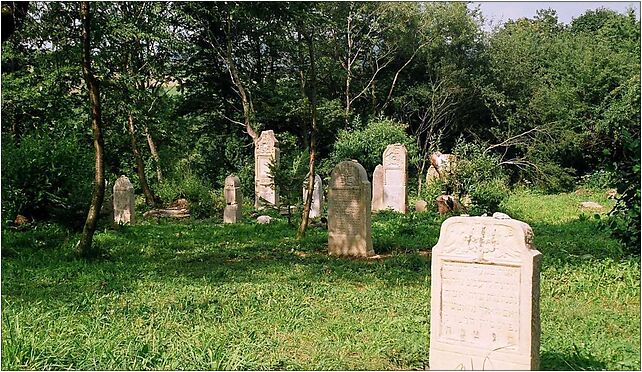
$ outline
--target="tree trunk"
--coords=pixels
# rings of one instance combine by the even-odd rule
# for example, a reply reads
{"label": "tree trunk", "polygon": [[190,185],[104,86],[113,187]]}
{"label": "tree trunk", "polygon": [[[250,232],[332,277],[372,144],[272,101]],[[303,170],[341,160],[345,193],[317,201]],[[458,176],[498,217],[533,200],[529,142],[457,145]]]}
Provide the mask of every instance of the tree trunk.
{"label": "tree trunk", "polygon": [[144,194],[145,195],[146,203],[151,206],[157,204],[157,198],[151,189],[146,179],[144,163],[143,159],[136,140],[136,134],[134,124],[133,114],[130,111],[128,114],[128,129],[129,131],[132,149],[136,164],[138,177]]}
{"label": "tree trunk", "polygon": [[301,223],[297,234],[297,238],[305,237],[305,232],[309,222],[309,217],[314,189],[316,148],[317,132],[318,128],[317,123],[316,80],[316,72],[314,50],[313,34],[305,36],[308,44],[308,48],[310,61],[310,72],[311,78],[309,102],[310,101],[312,119],[310,137],[310,148],[309,170],[306,201],[305,201]]}
{"label": "tree trunk", "polygon": [[154,141],[150,131],[149,130],[147,125],[144,125],[144,133],[146,137],[149,148],[155,163],[156,168],[156,172],[157,178],[159,183],[162,183],[163,179],[160,157],[158,152]]}
{"label": "tree trunk", "polygon": [[99,212],[103,203],[105,189],[104,168],[103,152],[104,142],[101,127],[101,111],[99,87],[91,69],[90,44],[90,34],[91,26],[90,19],[89,2],[83,1],[80,9],[82,25],[82,37],[83,53],[82,66],[84,78],[86,82],[88,90],[92,117],[92,126],[93,142],[95,150],[95,178],[91,203],[80,240],[76,247],[76,252],[83,257],[89,257],[95,253],[92,243]]}
{"label": "tree trunk", "polygon": [[235,84],[241,99],[244,116],[244,124],[247,132],[255,143],[259,136],[251,125],[252,108],[244,86],[240,78],[240,75],[233,60],[232,55],[231,26],[231,20],[228,16],[227,29],[226,61],[234,86]]}

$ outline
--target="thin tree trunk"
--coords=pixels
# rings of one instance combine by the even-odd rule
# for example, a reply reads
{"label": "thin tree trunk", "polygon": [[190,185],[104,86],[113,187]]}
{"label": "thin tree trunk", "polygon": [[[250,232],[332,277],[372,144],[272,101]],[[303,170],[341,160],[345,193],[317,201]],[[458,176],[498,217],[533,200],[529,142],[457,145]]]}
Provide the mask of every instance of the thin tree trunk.
{"label": "thin tree trunk", "polygon": [[156,168],[156,172],[157,178],[159,183],[162,183],[163,179],[162,171],[161,166],[160,157],[158,152],[154,141],[150,131],[149,130],[147,125],[144,125],[144,131],[150,151],[155,163]]}
{"label": "thin tree trunk", "polygon": [[231,21],[228,17],[227,30],[226,61],[233,83],[236,87],[240,96],[242,104],[244,116],[244,124],[247,132],[255,143],[258,138],[258,135],[251,125],[252,110],[250,101],[249,100],[245,89],[240,78],[240,75],[233,60],[232,55],[231,26]]}
{"label": "thin tree trunk", "polygon": [[80,9],[82,25],[82,38],[83,52],[82,65],[83,73],[87,86],[91,108],[93,142],[95,150],[95,176],[92,199],[80,240],[76,247],[76,252],[83,257],[88,257],[96,253],[92,245],[93,237],[97,223],[99,212],[103,203],[105,189],[104,168],[104,161],[103,157],[104,149],[104,142],[101,127],[101,108],[99,87],[91,69],[90,44],[90,34],[91,26],[90,19],[89,2],[83,1]]}
{"label": "thin tree trunk", "polygon": [[137,172],[142,189],[146,199],[146,203],[151,206],[155,205],[157,201],[157,197],[156,196],[151,189],[147,181],[143,159],[136,140],[136,134],[134,124],[133,114],[130,111],[128,114],[128,128],[131,142],[132,150],[135,160],[137,168]]}
{"label": "thin tree trunk", "polygon": [[308,44],[308,48],[310,61],[310,73],[311,77],[310,92],[310,103],[312,120],[310,138],[310,151],[308,183],[307,188],[307,196],[305,201],[301,223],[297,236],[299,238],[305,236],[305,232],[309,222],[309,217],[314,189],[315,169],[316,149],[317,131],[318,129],[317,122],[316,71],[315,63],[313,34],[311,33],[308,37],[306,34],[306,39]]}

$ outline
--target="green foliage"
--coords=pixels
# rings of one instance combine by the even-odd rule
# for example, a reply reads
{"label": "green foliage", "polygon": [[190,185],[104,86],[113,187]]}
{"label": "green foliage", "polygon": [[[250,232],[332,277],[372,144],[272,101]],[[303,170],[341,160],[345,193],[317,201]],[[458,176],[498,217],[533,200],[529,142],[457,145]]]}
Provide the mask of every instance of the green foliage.
{"label": "green foliage", "polygon": [[[270,171],[270,177],[278,188],[280,205],[287,206],[301,207],[303,202],[302,197],[302,190],[303,184],[309,171],[309,153],[305,151],[293,153],[293,156],[281,157],[279,164],[270,163],[269,169]],[[288,223],[292,224],[292,210],[288,209]]]}
{"label": "green foliage", "polygon": [[[324,167],[325,172],[328,174],[335,165],[344,160],[356,160],[371,174],[376,166],[381,163],[383,154],[387,146],[391,144],[400,143],[405,145],[408,153],[409,164],[413,164],[416,160],[418,156],[417,146],[411,137],[406,134],[406,125],[399,123],[387,118],[381,118],[369,120],[363,129],[345,130],[340,130],[332,152]],[[411,177],[412,172],[409,172],[409,177]],[[357,126],[357,120],[353,126]]]}
{"label": "green foliage", "polygon": [[447,178],[446,190],[459,196],[468,195],[472,201],[468,212],[473,215],[479,215],[485,213],[491,214],[499,210],[500,205],[509,195],[508,178],[503,169],[498,156],[487,151],[480,144],[470,143],[460,140],[451,153],[456,157],[455,164]]}
{"label": "green foliage", "polygon": [[222,219],[223,210],[225,206],[225,203],[222,190],[215,190],[210,183],[200,178],[193,172],[189,166],[184,163],[178,163],[175,169],[165,182],[159,184],[157,192],[161,199],[167,202],[175,201],[180,198],[184,198],[188,200],[191,217],[200,219],[205,218],[209,218]]}
{"label": "green foliage", "polygon": [[5,220],[13,220],[17,213],[37,218],[53,218],[61,222],[78,219],[78,212],[85,211],[88,207],[91,195],[93,162],[89,148],[71,136],[59,138],[51,133],[24,135],[18,145],[10,135],[3,139],[2,148],[2,213]]}

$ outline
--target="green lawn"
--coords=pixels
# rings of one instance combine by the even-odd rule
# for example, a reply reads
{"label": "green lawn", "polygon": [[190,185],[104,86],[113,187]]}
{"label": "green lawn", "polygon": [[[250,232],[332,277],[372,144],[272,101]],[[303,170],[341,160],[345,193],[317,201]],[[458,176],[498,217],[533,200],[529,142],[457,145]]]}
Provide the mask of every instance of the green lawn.
{"label": "green lawn", "polygon": [[[76,260],[71,253],[77,236],[55,226],[40,226],[29,232],[5,232],[2,243],[2,369],[92,369],[111,370],[134,369],[349,369],[424,369],[428,363],[429,334],[430,258],[426,253],[437,241],[441,218],[431,214],[403,216],[387,213],[373,216],[374,251],[385,255],[380,260],[353,260],[327,257],[327,231],[314,227],[305,239],[297,242],[294,229],[283,220],[269,225],[257,225],[248,219],[245,224],[224,225],[209,221],[147,221],[117,230],[103,229],[95,235],[105,255],[94,261]],[[542,369],[640,369],[640,257],[623,257],[620,246],[597,228],[597,219],[577,209],[578,202],[589,200],[612,206],[599,192],[587,195],[567,194],[552,196],[517,193],[505,204],[505,212],[532,225],[536,246],[543,254],[541,279]]]}

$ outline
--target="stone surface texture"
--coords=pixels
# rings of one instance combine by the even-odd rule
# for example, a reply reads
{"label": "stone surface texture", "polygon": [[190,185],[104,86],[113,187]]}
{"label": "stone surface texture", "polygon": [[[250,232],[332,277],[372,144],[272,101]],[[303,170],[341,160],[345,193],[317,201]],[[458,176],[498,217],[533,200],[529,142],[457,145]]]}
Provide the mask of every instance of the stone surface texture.
{"label": "stone surface texture", "polygon": [[[317,174],[315,174],[314,181],[314,186],[312,199],[310,209],[309,218],[315,218],[321,215],[323,202],[323,197],[322,182],[321,177]],[[307,198],[307,181],[308,183],[307,176],[304,182],[302,192],[303,198],[304,205]]]}
{"label": "stone surface texture", "polygon": [[374,255],[371,232],[371,186],[364,168],[357,161],[343,161],[334,168],[331,174],[328,196],[328,249],[330,255],[357,257],[368,257]]}
{"label": "stone surface texture", "polygon": [[384,204],[384,167],[380,164],[375,167],[373,174],[372,191],[372,196],[371,211],[377,211],[385,209]]}
{"label": "stone surface texture", "polygon": [[242,193],[240,183],[240,179],[234,175],[230,175],[225,179],[224,194],[226,204],[223,217],[224,223],[237,223],[241,219],[242,209]]}
{"label": "stone surface texture", "polygon": [[260,224],[267,224],[271,223],[272,219],[272,217],[266,215],[262,215],[262,216],[257,217],[257,222]]}
{"label": "stone surface texture", "polygon": [[113,187],[113,202],[114,224],[130,224],[134,222],[134,188],[127,176],[123,175],[117,179]]}
{"label": "stone surface texture", "polygon": [[401,144],[391,144],[386,147],[383,156],[384,182],[384,194],[383,198],[384,204],[384,208],[393,210],[405,214],[407,210],[407,151],[405,145]]}
{"label": "stone surface texture", "polygon": [[424,200],[418,200],[415,204],[415,211],[418,212],[426,212],[428,203]]}
{"label": "stone surface texture", "polygon": [[267,205],[279,207],[279,200],[278,189],[274,184],[272,180],[269,176],[270,172],[269,168],[269,164],[274,163],[278,165],[280,156],[279,143],[271,129],[266,131],[262,131],[260,136],[255,143],[255,208],[259,209]]}
{"label": "stone surface texture", "polygon": [[430,350],[429,360],[430,368],[434,370],[476,369],[497,370],[537,370],[539,366],[540,321],[539,316],[539,261],[542,254],[532,247],[533,233],[528,224],[512,219],[498,219],[490,217],[451,217],[442,224],[438,243],[432,250]]}

